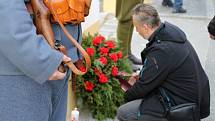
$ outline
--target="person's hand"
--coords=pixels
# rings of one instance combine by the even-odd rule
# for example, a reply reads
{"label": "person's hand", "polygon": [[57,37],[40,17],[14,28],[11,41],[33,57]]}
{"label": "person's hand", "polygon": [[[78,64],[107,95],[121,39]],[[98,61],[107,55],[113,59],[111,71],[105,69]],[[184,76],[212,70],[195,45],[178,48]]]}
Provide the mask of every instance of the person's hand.
{"label": "person's hand", "polygon": [[[58,71],[60,70],[55,70],[53,74],[47,79],[50,80],[60,80],[64,79],[65,75],[66,77],[66,71],[65,73]],[[71,61],[71,58],[68,57],[64,55],[63,58],[63,62],[66,62]]]}
{"label": "person's hand", "polygon": [[134,78],[137,80],[141,79],[140,78],[139,72],[135,72],[137,73],[133,73],[132,76]]}
{"label": "person's hand", "polygon": [[55,72],[47,79],[50,80],[60,80],[64,79],[65,75],[66,77],[66,73],[67,72],[63,73],[57,70],[55,70]]}
{"label": "person's hand", "polygon": [[136,84],[136,78],[132,76],[129,78],[129,79],[128,83],[133,86],[134,84],[135,82]]}
{"label": "person's hand", "polygon": [[130,77],[128,82],[130,85],[134,85],[134,82],[135,84],[137,80],[139,80],[140,76],[139,78],[139,73],[133,73],[131,77]]}

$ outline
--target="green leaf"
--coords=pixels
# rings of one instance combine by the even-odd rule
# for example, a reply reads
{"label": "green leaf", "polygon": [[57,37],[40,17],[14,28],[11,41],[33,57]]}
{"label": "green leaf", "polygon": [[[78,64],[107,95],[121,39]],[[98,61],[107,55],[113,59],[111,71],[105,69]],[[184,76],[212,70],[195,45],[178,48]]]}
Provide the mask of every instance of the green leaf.
{"label": "green leaf", "polygon": [[[119,71],[124,71],[130,73],[132,72],[129,60],[126,58],[119,59],[117,62],[113,62],[109,57],[109,55],[100,55],[100,49],[101,47],[105,47],[104,41],[98,46],[94,46],[92,42],[95,37],[99,35],[99,34],[92,35],[88,34],[88,35],[84,36],[83,40],[82,45],[85,49],[89,47],[91,47],[95,48],[95,54],[91,59],[92,63],[91,67],[88,72],[84,75],[82,76],[78,76],[76,84],[76,96],[83,101],[83,106],[87,107],[91,112],[93,116],[96,120],[102,121],[108,118],[115,118],[117,109],[124,101],[124,93],[121,88],[120,85],[119,81],[113,76],[112,75],[112,67],[116,65],[119,69]],[[95,74],[94,68],[96,68],[103,72],[102,73],[106,74],[109,80],[109,82],[104,84],[99,83],[98,79],[99,79],[98,75]],[[85,86],[84,82],[86,81],[91,81],[95,86],[92,92],[89,92],[85,90]],[[104,65],[97,59],[103,56],[107,58],[108,64]],[[118,45],[120,44],[116,43],[117,44],[116,48],[112,49],[109,49],[110,53],[116,53],[120,51],[121,49]]]}

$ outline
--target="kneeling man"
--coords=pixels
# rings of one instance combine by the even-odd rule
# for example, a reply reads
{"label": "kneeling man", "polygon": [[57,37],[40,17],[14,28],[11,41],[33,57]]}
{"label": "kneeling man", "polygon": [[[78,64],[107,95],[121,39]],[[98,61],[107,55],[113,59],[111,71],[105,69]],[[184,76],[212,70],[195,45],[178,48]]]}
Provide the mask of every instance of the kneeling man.
{"label": "kneeling man", "polygon": [[[117,114],[117,118],[121,121],[167,121],[165,113],[167,113],[161,100],[161,89],[165,92],[172,106],[176,106],[181,104],[190,103],[194,103],[197,108],[195,112],[197,113],[196,117],[193,121],[199,120],[208,116],[210,112],[210,94],[209,81],[207,76],[205,72],[202,67],[198,57],[194,49],[190,43],[187,39],[185,33],[180,29],[176,26],[167,22],[161,23],[158,13],[155,8],[149,5],[143,4],[138,4],[133,10],[133,14],[132,16],[134,25],[137,31],[143,38],[148,40],[146,47],[141,53],[142,61],[144,65],[140,73],[140,78],[136,80],[132,79],[128,82],[134,86],[128,89],[125,93],[125,99],[127,103],[119,107]],[[186,118],[182,121],[188,121]]]}

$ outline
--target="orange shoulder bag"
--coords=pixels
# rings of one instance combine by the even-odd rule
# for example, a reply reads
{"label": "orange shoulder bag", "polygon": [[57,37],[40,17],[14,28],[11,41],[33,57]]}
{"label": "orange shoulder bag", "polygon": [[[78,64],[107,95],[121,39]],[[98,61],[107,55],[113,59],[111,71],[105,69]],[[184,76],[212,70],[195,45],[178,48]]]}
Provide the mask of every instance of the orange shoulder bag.
{"label": "orange shoulder bag", "polygon": [[84,17],[88,15],[89,13],[90,6],[91,4],[91,0],[44,0],[45,5],[48,7],[50,11],[53,16],[53,21],[57,22],[59,21],[64,24],[68,23],[72,23],[75,24],[80,23],[84,21]]}
{"label": "orange shoulder bag", "polygon": [[[86,73],[89,69],[91,65],[90,57],[89,56],[85,50],[82,47],[72,36],[65,27],[63,23],[64,23],[68,22],[63,20],[68,20],[61,16],[65,16],[66,15],[56,14],[59,13],[63,13],[60,11],[68,9],[63,7],[64,3],[66,0],[44,0],[45,1],[50,1],[48,4],[49,7],[47,8],[43,1],[43,0],[35,0],[31,0],[31,4],[35,15],[35,23],[37,30],[37,31],[39,34],[43,34],[47,41],[53,49],[55,47],[54,42],[54,34],[51,26],[50,19],[50,14],[52,14],[61,27],[65,34],[74,45],[79,49],[83,56],[85,60],[86,66],[86,71],[84,72],[80,71],[71,61],[67,62],[64,62],[74,73],[78,75],[82,75]],[[63,53],[66,55],[67,55],[66,49],[61,45],[61,46],[56,49],[58,49]],[[58,2],[62,4],[54,4]],[[58,7],[56,6],[60,6],[59,9],[57,9]],[[84,0],[79,0],[82,1]],[[63,2],[60,1],[65,1]],[[55,2],[52,2],[53,1]],[[51,13],[50,12],[51,10]]]}

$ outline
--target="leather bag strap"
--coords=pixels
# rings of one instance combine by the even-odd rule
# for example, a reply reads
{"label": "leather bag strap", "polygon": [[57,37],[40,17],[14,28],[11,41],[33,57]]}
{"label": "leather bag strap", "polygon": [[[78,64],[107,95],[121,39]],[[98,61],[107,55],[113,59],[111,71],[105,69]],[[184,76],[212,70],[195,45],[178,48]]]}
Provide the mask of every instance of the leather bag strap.
{"label": "leather bag strap", "polygon": [[55,12],[55,11],[52,6],[52,0],[50,0],[50,6],[53,16],[55,16],[57,18],[57,22],[58,22],[63,31],[70,41],[71,42],[76,46],[79,51],[80,51],[84,58],[86,63],[86,71],[84,72],[80,71],[71,61],[67,62],[64,62],[69,68],[70,69],[76,74],[79,75],[83,75],[88,71],[91,66],[91,62],[90,57],[80,44],[78,43],[68,31],[64,25],[60,20],[58,16]]}

